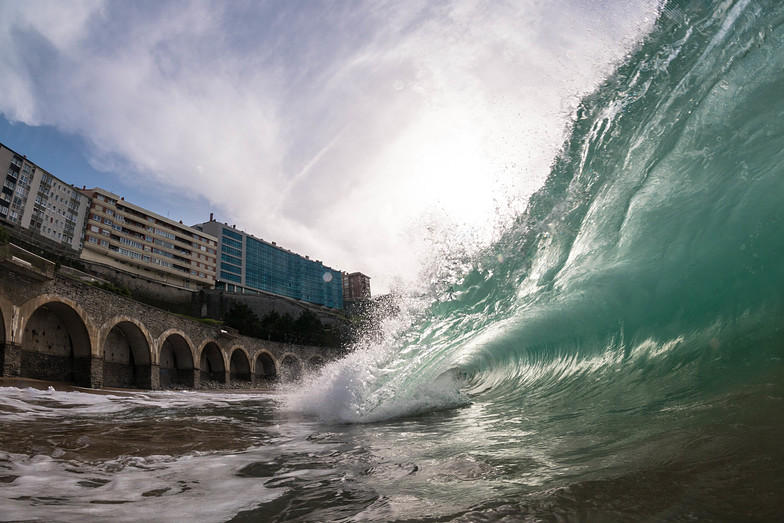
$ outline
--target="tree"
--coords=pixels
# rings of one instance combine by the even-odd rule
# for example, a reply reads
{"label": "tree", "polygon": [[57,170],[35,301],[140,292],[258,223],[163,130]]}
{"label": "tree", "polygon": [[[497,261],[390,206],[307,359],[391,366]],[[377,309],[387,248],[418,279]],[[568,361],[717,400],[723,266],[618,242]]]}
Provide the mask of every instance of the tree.
{"label": "tree", "polygon": [[271,311],[259,319],[248,305],[233,301],[231,308],[224,316],[224,324],[235,329],[243,335],[284,343],[294,343],[337,348],[341,346],[341,330],[335,331],[324,326],[317,315],[313,311],[306,309],[301,312],[296,320],[288,313],[281,314],[275,311]]}
{"label": "tree", "polygon": [[286,313],[282,315],[274,311],[270,311],[261,321],[262,337],[269,340],[281,342],[293,342],[295,335],[294,321],[290,314]]}
{"label": "tree", "polygon": [[324,329],[321,322],[314,312],[304,309],[294,323],[295,331],[298,343],[313,345],[322,345],[324,337]]}
{"label": "tree", "polygon": [[236,329],[243,335],[254,337],[262,337],[262,327],[259,319],[249,306],[243,303],[237,302],[233,302],[231,308],[224,316],[224,323],[228,326]]}

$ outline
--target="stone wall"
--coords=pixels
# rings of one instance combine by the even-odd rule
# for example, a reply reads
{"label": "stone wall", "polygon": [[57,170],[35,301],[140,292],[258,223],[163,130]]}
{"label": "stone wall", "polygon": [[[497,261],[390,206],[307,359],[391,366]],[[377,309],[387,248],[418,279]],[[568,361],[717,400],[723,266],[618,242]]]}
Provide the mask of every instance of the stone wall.
{"label": "stone wall", "polygon": [[194,317],[221,320],[234,302],[246,304],[260,319],[271,312],[290,315],[296,319],[304,309],[315,313],[319,320],[326,325],[341,325],[346,321],[345,312],[282,296],[264,293],[254,294],[241,294],[211,289],[187,289],[162,283],[120,270],[116,268],[90,262],[87,266],[90,274],[120,286],[128,288],[132,292],[134,299],[157,308]]}
{"label": "stone wall", "polygon": [[78,383],[74,378],[73,367],[74,363],[70,355],[56,355],[40,353],[32,350],[22,350],[20,354],[20,369],[21,375],[26,376],[35,375],[40,379],[49,381],[70,382]]}
{"label": "stone wall", "polygon": [[143,303],[172,312],[196,317],[200,317],[197,301],[193,298],[199,289],[187,289],[155,280],[152,276],[149,278],[123,271],[117,268],[93,262],[84,262],[90,275],[95,276],[119,286],[131,290],[135,299]]}
{"label": "stone wall", "polygon": [[220,319],[231,309],[233,303],[241,303],[247,305],[260,319],[272,312],[291,315],[295,319],[305,310],[313,311],[322,323],[330,325],[341,324],[346,321],[342,311],[305,303],[301,301],[281,296],[262,294],[255,295],[232,293],[215,290],[202,290],[195,296],[196,306],[203,317]]}
{"label": "stone wall", "polygon": [[[216,326],[173,314],[58,274],[51,279],[43,281],[27,278],[23,270],[0,268],[0,308],[2,329],[0,341],[0,360],[3,377],[18,376],[72,382],[82,386],[100,387],[104,383],[114,386],[133,385],[137,387],[154,388],[167,384],[197,386],[201,379],[225,384],[233,375],[237,379],[251,379],[255,382],[284,374],[293,375],[306,371],[317,361],[326,361],[339,356],[339,350],[284,344],[232,334]],[[170,341],[179,347],[180,363],[168,362],[166,368],[159,368],[161,351]]]}

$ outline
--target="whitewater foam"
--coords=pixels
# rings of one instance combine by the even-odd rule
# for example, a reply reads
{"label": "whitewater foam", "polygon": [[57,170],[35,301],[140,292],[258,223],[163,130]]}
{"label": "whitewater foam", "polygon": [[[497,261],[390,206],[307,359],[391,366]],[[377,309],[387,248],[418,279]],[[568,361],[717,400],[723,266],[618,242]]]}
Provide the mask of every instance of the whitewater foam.
{"label": "whitewater foam", "polygon": [[[237,477],[236,472],[260,457],[252,452],[219,456],[211,455],[174,458],[170,456],[127,457],[98,464],[75,461],[64,461],[44,455],[27,456],[4,453],[0,457],[4,476],[15,476],[13,482],[5,484],[0,491],[0,502],[3,508],[0,520],[7,521],[37,520],[62,521],[106,520],[127,522],[158,521],[162,514],[176,514],[178,519],[189,519],[208,522],[226,521],[239,512],[272,500],[281,495],[280,491],[264,487],[262,483]],[[248,495],[228,496],[224,494],[241,490]]]}

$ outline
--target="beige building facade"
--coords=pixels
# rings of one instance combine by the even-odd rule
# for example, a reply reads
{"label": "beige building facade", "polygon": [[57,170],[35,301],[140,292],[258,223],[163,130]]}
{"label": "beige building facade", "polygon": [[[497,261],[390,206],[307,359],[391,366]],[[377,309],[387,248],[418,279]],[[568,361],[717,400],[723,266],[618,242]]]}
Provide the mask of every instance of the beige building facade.
{"label": "beige building facade", "polygon": [[86,222],[85,235],[81,257],[86,262],[98,263],[112,267],[156,281],[189,289],[213,288],[215,284],[216,268],[217,238],[203,232],[164,217],[128,202],[119,196],[100,188],[82,189],[82,192],[92,200]]}

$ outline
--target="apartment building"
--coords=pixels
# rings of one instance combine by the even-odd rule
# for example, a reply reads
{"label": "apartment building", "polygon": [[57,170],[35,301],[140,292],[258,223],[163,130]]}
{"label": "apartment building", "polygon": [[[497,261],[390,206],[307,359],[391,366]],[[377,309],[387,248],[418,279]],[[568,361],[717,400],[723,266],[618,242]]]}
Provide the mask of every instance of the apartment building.
{"label": "apartment building", "polygon": [[0,169],[5,169],[4,185],[0,193],[0,220],[15,228],[23,229],[77,252],[82,248],[84,222],[89,206],[89,199],[77,189],[51,174],[22,155],[0,144]]}
{"label": "apartment building", "polygon": [[326,266],[320,260],[312,260],[307,256],[303,256],[280,247],[274,242],[268,242],[239,230],[235,226],[217,222],[211,213],[210,221],[194,225],[195,228],[217,238],[219,254],[216,281],[216,289],[248,294],[269,293],[292,298],[332,308],[343,309],[342,279],[341,272]]}
{"label": "apartment building", "polygon": [[81,189],[92,200],[86,223],[85,237],[81,258],[86,261],[111,266],[156,281],[191,289],[211,288],[215,285],[218,239],[201,231],[161,216],[126,201],[122,198],[102,188]]}
{"label": "apartment building", "polygon": [[371,297],[370,282],[370,277],[367,276],[360,272],[348,273],[344,272],[342,276],[343,294],[344,300],[355,300],[370,299]]}

